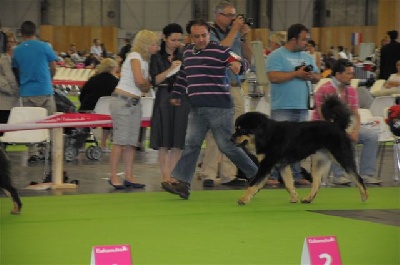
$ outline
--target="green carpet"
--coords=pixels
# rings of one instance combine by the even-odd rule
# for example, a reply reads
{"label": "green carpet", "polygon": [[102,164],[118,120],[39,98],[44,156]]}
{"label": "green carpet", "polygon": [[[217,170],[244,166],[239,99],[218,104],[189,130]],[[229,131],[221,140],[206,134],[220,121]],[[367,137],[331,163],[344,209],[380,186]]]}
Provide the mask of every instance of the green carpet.
{"label": "green carpet", "polygon": [[[400,209],[400,187],[389,187],[387,188],[369,188],[370,200],[366,203],[360,202],[357,188],[328,189],[324,187],[313,204],[289,204],[286,190],[265,190],[259,193],[248,206],[238,206],[235,201],[244,191],[194,191],[188,201],[181,200],[177,197],[164,192],[128,193],[117,193],[88,195],[28,197],[22,198],[24,204],[23,213],[19,216],[9,215],[11,204],[8,198],[0,198],[0,264],[90,264],[91,247],[97,245],[131,244],[133,264],[300,264],[300,260],[303,242],[306,236],[332,235],[337,237],[343,264],[400,264],[400,227],[313,213],[306,210],[327,210]],[[299,194],[304,196],[308,189],[300,189]]]}
{"label": "green carpet", "polygon": [[79,110],[80,104],[79,96],[77,95],[72,95],[68,94],[67,97],[69,99],[75,104],[77,110],[78,108]]}

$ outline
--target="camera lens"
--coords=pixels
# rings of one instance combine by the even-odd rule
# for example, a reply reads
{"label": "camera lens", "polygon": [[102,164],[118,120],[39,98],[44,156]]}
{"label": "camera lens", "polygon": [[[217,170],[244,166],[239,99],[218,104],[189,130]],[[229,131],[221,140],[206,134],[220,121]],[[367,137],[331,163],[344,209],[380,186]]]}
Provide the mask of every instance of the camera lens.
{"label": "camera lens", "polygon": [[248,26],[253,26],[254,22],[254,19],[252,18],[246,18],[245,20],[245,24],[250,25]]}
{"label": "camera lens", "polygon": [[313,70],[313,66],[311,65],[307,65],[304,69],[304,71],[309,72],[311,72]]}

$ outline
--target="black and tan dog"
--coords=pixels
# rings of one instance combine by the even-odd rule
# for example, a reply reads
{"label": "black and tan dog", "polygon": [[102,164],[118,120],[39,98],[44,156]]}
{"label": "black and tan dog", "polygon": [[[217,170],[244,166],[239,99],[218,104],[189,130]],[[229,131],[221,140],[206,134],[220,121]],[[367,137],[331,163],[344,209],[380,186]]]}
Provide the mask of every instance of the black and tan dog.
{"label": "black and tan dog", "polygon": [[336,97],[328,97],[320,110],[327,121],[291,122],[278,122],[270,119],[264,114],[257,112],[248,112],[238,117],[235,123],[235,132],[231,139],[238,145],[245,146],[249,149],[254,148],[259,162],[259,168],[256,176],[252,179],[246,192],[237,202],[241,205],[248,203],[251,199],[266,183],[267,176],[276,165],[286,165],[279,171],[290,195],[290,202],[294,203],[298,201],[298,196],[295,188],[291,170],[289,164],[300,161],[311,155],[311,174],[313,179],[311,191],[306,197],[301,200],[302,203],[310,203],[315,197],[320,187],[322,175],[329,175],[332,160],[336,160],[345,170],[359,189],[362,201],[366,201],[368,197],[367,191],[362,179],[356,171],[356,166],[350,138],[346,135],[346,129],[349,125],[351,120],[351,111]]}
{"label": "black and tan dog", "polygon": [[16,189],[12,184],[11,182],[10,171],[10,162],[2,148],[0,146],[0,188],[4,190],[8,196],[11,196],[13,203],[13,209],[11,210],[11,214],[18,214],[21,212],[22,204],[19,196]]}

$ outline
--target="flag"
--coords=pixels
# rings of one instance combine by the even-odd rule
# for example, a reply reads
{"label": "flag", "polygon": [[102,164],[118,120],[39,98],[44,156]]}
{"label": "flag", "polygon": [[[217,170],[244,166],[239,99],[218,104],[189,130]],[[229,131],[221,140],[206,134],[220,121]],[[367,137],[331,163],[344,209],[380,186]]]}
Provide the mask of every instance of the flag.
{"label": "flag", "polygon": [[354,46],[359,45],[362,41],[362,33],[358,33],[355,32],[351,33],[351,45]]}

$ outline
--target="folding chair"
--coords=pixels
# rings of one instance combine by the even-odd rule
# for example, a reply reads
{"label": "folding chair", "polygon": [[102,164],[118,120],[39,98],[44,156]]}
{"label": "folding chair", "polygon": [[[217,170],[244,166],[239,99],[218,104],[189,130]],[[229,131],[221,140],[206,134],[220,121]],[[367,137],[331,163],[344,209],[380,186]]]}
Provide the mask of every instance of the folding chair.
{"label": "folding chair", "polygon": [[351,79],[351,81],[350,85],[355,88],[357,89],[358,85],[359,87],[360,79]]}
{"label": "folding chair", "polygon": [[[24,145],[41,144],[45,144],[45,150],[44,154],[45,158],[45,165],[44,172],[46,175],[46,169],[48,164],[48,160],[50,139],[50,133],[49,129],[38,129],[36,130],[22,130],[18,131],[6,132],[4,134],[0,139],[1,143],[9,144]],[[8,124],[15,124],[34,121],[46,118],[48,114],[46,109],[41,107],[15,107],[11,109],[10,115],[8,119]]]}
{"label": "folding chair", "polygon": [[[367,109],[359,109],[360,118],[361,122],[361,126],[365,126],[366,127],[377,131],[379,136],[378,139],[379,144],[378,151],[379,162],[377,176],[379,178],[381,178],[381,174],[383,161],[385,155],[386,147],[386,143],[394,143],[395,139],[392,134],[388,125],[386,124],[384,114],[384,109],[381,113],[381,115],[373,115],[371,111]],[[393,147],[395,148],[395,145]]]}
{"label": "folding chair", "polygon": [[55,80],[63,80],[64,73],[66,69],[65,67],[57,67],[56,69],[56,73],[53,78]]}
{"label": "folding chair", "polygon": [[95,108],[94,109],[94,113],[99,114],[103,114],[110,115],[110,102],[111,96],[102,96],[104,97],[100,97],[96,104]]}
{"label": "folding chair", "polygon": [[321,78],[319,82],[318,83],[314,85],[314,93],[318,90],[320,86],[321,86],[327,82],[331,80],[331,78]]}
{"label": "folding chair", "polygon": [[370,91],[373,96],[378,96],[380,92],[382,89],[382,88],[386,81],[385,79],[380,79],[376,80],[372,86],[371,85]]}
{"label": "folding chair", "polygon": [[[50,139],[49,129],[38,129],[36,130],[22,130],[18,131],[6,132],[4,134],[0,139],[1,142],[5,143],[22,144],[26,145],[28,144],[48,142]],[[47,109],[40,107],[16,107],[12,108],[7,124],[15,124],[38,120],[42,119],[47,117]]]}
{"label": "folding chair", "polygon": [[88,70],[86,69],[76,69],[78,74],[77,78],[75,79],[78,81],[86,81],[88,80],[87,76],[87,72],[84,70]]}
{"label": "folding chair", "polygon": [[71,69],[69,77],[69,80],[74,81],[78,81],[81,73],[81,70],[79,69]]}
{"label": "folding chair", "polygon": [[84,69],[84,73],[83,75],[86,81],[95,74],[95,70],[91,69]]}
{"label": "folding chair", "polygon": [[380,97],[375,97],[370,107],[370,110],[373,116],[376,116],[385,117],[384,112],[385,109],[390,107],[396,104],[395,101],[396,101],[396,97],[392,96],[384,96]]}

